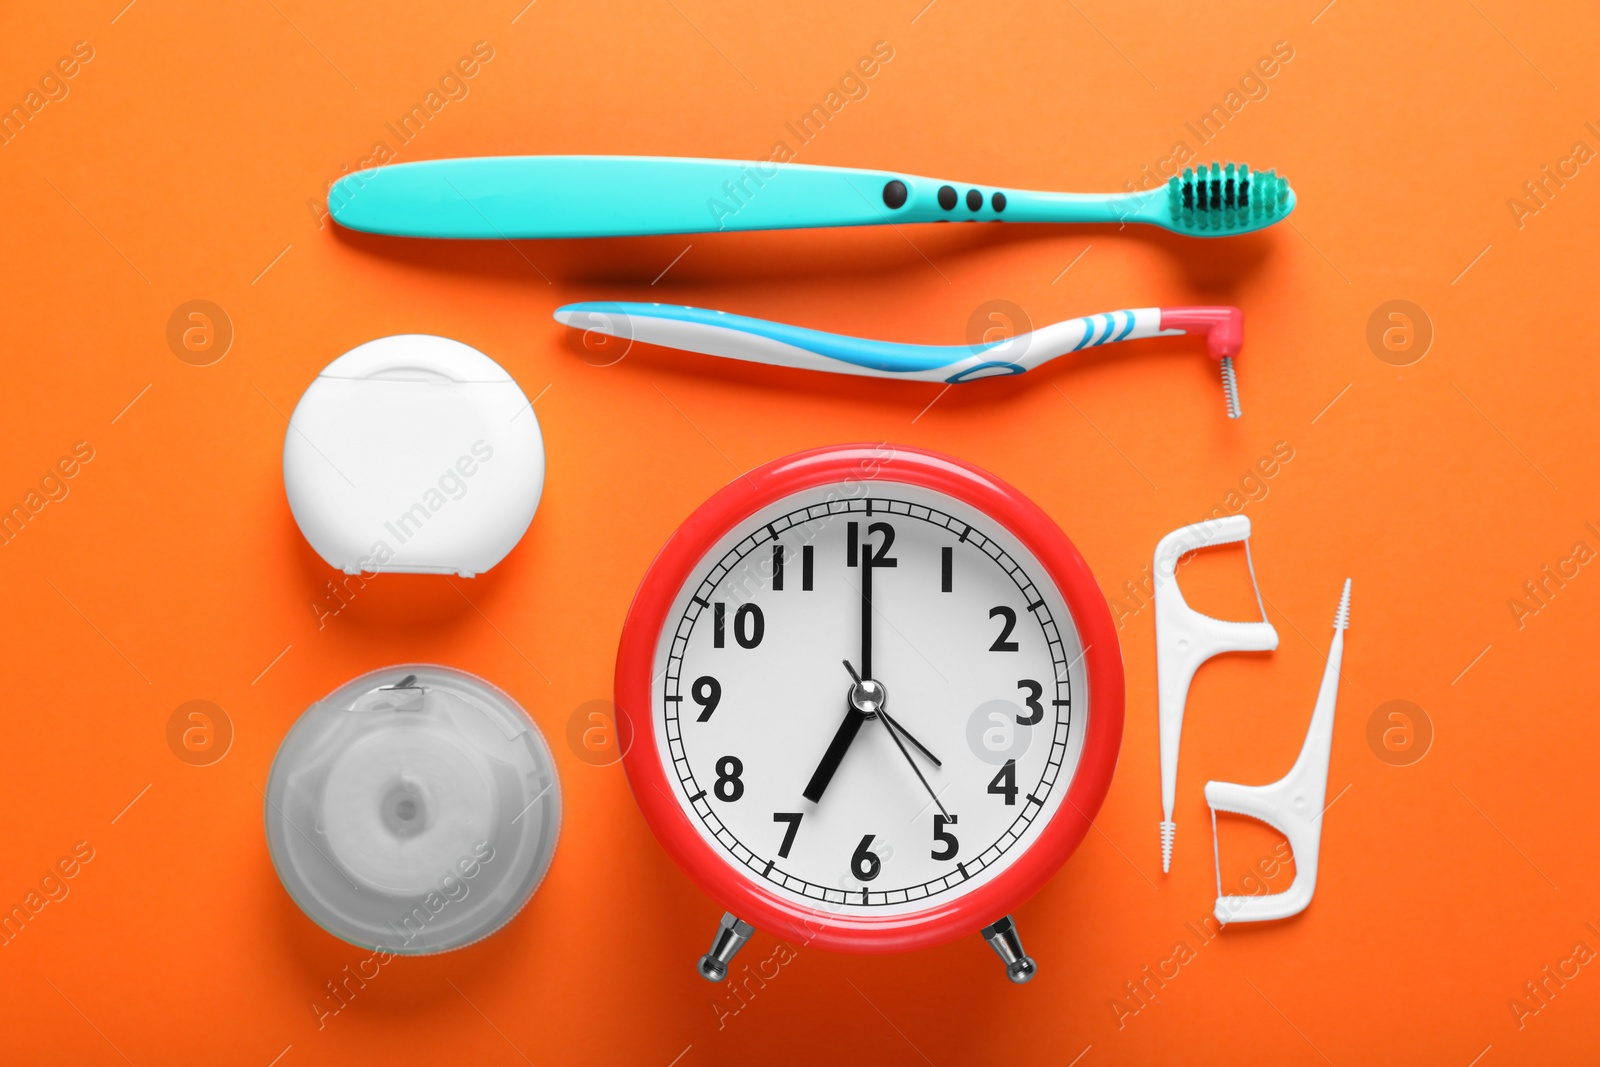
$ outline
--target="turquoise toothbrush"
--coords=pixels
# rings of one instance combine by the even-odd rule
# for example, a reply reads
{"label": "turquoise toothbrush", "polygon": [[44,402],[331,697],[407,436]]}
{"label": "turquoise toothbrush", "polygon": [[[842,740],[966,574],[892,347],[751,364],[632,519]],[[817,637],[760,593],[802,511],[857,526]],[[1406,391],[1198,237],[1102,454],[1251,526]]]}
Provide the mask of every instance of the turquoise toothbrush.
{"label": "turquoise toothbrush", "polygon": [[1063,321],[997,342],[965,345],[921,345],[857,338],[706,309],[665,304],[603,301],[567,305],[553,312],[557,322],[585,332],[751,362],[855,375],[957,384],[980,378],[1021,374],[1063,354],[1120,341],[1183,334],[1205,334],[1209,355],[1219,363],[1228,418],[1240,417],[1234,359],[1242,348],[1243,316],[1239,308],[1220,306],[1146,308],[1121,310]]}
{"label": "turquoise toothbrush", "polygon": [[573,238],[958,221],[1149,224],[1192,236],[1225,236],[1253,231],[1278,221],[1292,212],[1297,198],[1283,177],[1232,163],[1187,168],[1163,187],[1130,193],[1097,195],[1003,189],[890,172],[794,164],[660,157],[596,156],[529,156],[450,159],[389,165],[346,175],[329,190],[329,210],[340,226],[367,232],[431,238]]}

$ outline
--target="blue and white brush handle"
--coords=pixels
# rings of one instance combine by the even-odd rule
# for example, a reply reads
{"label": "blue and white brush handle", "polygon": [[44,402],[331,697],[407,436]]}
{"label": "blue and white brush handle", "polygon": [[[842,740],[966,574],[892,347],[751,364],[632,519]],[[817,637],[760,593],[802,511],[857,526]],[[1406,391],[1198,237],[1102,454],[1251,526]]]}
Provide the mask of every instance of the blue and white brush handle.
{"label": "blue and white brush handle", "polygon": [[1238,418],[1239,408],[1233,361],[1242,344],[1242,311],[1232,307],[1185,307],[1128,309],[1072,319],[988,344],[919,345],[851,337],[707,309],[652,303],[602,301],[567,305],[553,312],[557,322],[590,333],[756,363],[874,377],[957,383],[980,378],[1021,374],[1059,356],[1114,342],[1189,333],[1206,333],[1209,354],[1220,363],[1229,418]]}

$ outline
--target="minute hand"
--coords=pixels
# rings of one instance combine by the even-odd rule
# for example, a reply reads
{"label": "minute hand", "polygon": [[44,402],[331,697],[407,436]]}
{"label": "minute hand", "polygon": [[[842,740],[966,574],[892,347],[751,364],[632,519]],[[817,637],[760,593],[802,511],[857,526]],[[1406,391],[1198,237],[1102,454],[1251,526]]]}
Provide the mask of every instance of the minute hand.
{"label": "minute hand", "polygon": [[874,677],[872,670],[872,576],[873,556],[871,542],[866,537],[862,537],[860,546],[861,588],[861,677],[870,679]]}

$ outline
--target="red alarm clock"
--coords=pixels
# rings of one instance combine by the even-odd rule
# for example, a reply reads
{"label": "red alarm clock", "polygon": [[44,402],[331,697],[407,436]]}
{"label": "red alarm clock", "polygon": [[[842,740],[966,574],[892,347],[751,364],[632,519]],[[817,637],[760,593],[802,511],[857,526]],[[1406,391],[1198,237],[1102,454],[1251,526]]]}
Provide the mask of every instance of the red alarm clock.
{"label": "red alarm clock", "polygon": [[858,444],[817,449],[779,459],[736,479],[697,509],[668,541],[644,578],[623,628],[616,673],[619,732],[631,789],[652,831],[688,875],[727,910],[699,972],[715,981],[756,927],[809,944],[848,952],[889,952],[925,947],[981,930],[1019,983],[1035,972],[1008,914],[1041,887],[1083,839],[1109,788],[1123,730],[1124,686],[1119,644],[1106,602],[1081,555],[1044,511],[1002,480],[953,457],[902,446]]}

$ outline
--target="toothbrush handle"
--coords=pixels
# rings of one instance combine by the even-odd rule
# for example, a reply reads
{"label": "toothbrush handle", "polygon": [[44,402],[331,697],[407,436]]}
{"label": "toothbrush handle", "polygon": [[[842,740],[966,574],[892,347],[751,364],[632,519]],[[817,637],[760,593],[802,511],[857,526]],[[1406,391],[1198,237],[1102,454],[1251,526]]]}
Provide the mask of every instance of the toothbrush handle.
{"label": "toothbrush handle", "polygon": [[558,322],[586,332],[748,362],[866,376],[941,381],[961,372],[963,362],[983,363],[974,355],[989,346],[945,346],[908,344],[852,337],[707,309],[662,304],[600,301],[567,305],[553,313]]}
{"label": "toothbrush handle", "polygon": [[946,221],[1100,222],[1138,221],[1158,204],[1154,193],[1105,196],[1009,190],[891,172],[757,161],[615,156],[527,156],[451,159],[389,165],[346,175],[329,190],[329,212],[345,228],[392,235],[444,238],[568,238],[763,230]]}
{"label": "toothbrush handle", "polygon": [[1187,314],[1174,321],[1171,309],[1149,308],[1119,310],[1063,321],[994,342],[960,345],[921,345],[857,338],[700,308],[638,302],[590,302],[564,306],[553,313],[558,322],[586,332],[745,361],[855,375],[955,383],[987,377],[1021,374],[1061,355],[1115,342],[1206,329],[1214,336],[1216,323],[1232,323],[1241,314],[1234,308],[1176,309]]}

